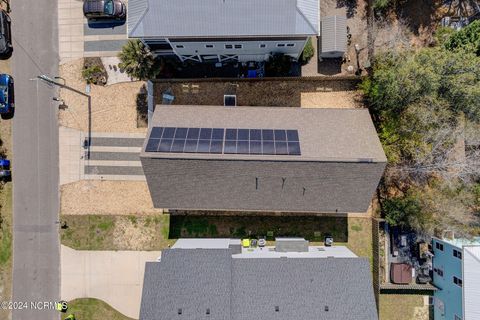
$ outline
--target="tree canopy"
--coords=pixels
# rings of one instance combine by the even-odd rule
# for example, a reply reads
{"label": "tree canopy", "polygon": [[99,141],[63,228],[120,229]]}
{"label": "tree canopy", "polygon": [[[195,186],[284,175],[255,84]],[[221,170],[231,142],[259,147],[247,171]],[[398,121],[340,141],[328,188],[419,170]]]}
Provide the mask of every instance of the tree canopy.
{"label": "tree canopy", "polygon": [[448,38],[444,44],[445,48],[449,50],[463,49],[474,53],[478,56],[480,56],[480,20],[476,20],[464,28],[454,33]]}
{"label": "tree canopy", "polygon": [[[383,209],[387,221],[397,225],[423,229],[433,225],[426,220],[430,219],[438,226],[457,228],[460,233],[468,233],[472,230],[471,226],[480,226],[478,205],[474,205],[474,191],[478,187],[480,179],[480,148],[474,146],[480,145],[480,58],[472,49],[457,47],[451,50],[440,46],[433,48],[426,48],[414,51],[381,54],[376,57],[372,73],[361,85],[373,116],[374,121],[389,162],[382,187]],[[439,200],[443,199],[443,206],[438,206]]]}
{"label": "tree canopy", "polygon": [[121,62],[120,61],[119,67],[124,70],[130,76],[142,80],[146,80],[155,77],[159,72],[159,68],[158,63],[154,57],[145,45],[140,40],[136,39],[134,40],[129,40],[123,47],[121,51],[118,56]]}

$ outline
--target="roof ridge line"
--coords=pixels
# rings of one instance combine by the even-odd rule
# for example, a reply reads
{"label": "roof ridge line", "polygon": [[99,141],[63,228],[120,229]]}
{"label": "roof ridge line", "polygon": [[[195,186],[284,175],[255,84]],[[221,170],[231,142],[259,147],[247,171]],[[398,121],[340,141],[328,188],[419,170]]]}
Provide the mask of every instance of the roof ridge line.
{"label": "roof ridge line", "polygon": [[[475,255],[471,252],[469,251],[471,250],[465,250],[464,248],[464,251],[468,251],[466,252],[475,260],[480,263],[480,259]],[[468,247],[467,245],[466,247]]]}
{"label": "roof ridge line", "polygon": [[129,36],[136,30],[139,25],[141,21],[145,16],[149,9],[149,0],[144,0],[146,4],[146,6],[143,12],[139,17],[135,25],[132,29],[133,30],[128,30],[128,21],[127,24],[127,36]]}
{"label": "roof ridge line", "polygon": [[309,19],[305,16],[304,12],[299,8],[298,4],[300,0],[295,0],[296,11],[301,15],[310,27],[314,32],[317,36],[319,32],[319,30],[313,26]]}

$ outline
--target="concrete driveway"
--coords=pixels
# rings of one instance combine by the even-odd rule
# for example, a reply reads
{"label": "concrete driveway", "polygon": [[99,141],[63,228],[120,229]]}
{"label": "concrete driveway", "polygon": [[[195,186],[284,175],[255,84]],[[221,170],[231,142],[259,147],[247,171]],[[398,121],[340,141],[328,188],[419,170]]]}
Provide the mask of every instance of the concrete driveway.
{"label": "concrete driveway", "polygon": [[96,298],[104,301],[120,312],[129,317],[138,319],[139,315],[144,274],[145,262],[150,261],[155,261],[160,255],[160,251],[78,251],[62,245],[61,248],[61,298],[68,301],[78,298]]}

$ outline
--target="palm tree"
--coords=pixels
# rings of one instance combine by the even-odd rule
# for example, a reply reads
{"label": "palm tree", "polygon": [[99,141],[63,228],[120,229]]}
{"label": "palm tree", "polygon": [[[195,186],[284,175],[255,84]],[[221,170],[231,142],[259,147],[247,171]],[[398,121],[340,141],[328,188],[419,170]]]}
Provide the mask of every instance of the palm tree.
{"label": "palm tree", "polygon": [[120,61],[119,67],[124,70],[131,77],[137,78],[141,80],[146,80],[150,78],[155,77],[159,73],[157,62],[152,54],[145,45],[144,43],[137,39],[133,40],[129,40],[123,47],[121,51],[118,56],[121,62]]}

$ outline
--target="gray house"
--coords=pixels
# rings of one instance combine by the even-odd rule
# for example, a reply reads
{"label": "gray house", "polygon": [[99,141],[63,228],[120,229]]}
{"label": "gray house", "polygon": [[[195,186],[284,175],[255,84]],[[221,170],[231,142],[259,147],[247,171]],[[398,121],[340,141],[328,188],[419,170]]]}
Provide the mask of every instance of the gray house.
{"label": "gray house", "polygon": [[243,62],[252,61],[265,61],[273,53],[285,53],[297,59],[302,52],[308,37],[319,35],[319,0],[204,0],[200,1],[192,0],[128,0],[127,25],[129,38],[138,38],[143,40],[153,52],[159,55],[167,55],[176,54],[181,60],[208,61],[216,61],[220,62],[233,59]]}
{"label": "gray house", "polygon": [[[254,257],[257,253],[249,253],[244,256],[234,253],[232,249],[169,249],[162,251],[160,262],[146,262],[140,314],[140,320],[172,320],[176,319],[189,320],[249,320],[253,319],[276,320],[378,320],[372,284],[370,268],[367,259],[355,257],[316,257],[307,253],[282,253],[283,257],[259,257]],[[310,250],[322,250],[322,248],[313,248]]]}
{"label": "gray house", "polygon": [[175,106],[158,106],[154,112],[146,140],[140,157],[153,202],[155,207],[179,210],[209,210],[287,212],[318,212],[327,213],[366,212],[386,164],[386,158],[367,109],[318,109],[267,107]]}

